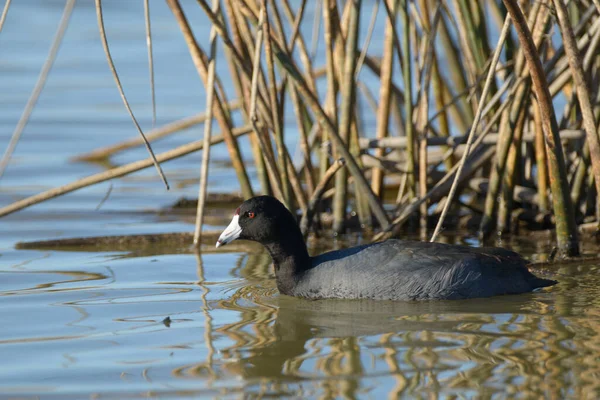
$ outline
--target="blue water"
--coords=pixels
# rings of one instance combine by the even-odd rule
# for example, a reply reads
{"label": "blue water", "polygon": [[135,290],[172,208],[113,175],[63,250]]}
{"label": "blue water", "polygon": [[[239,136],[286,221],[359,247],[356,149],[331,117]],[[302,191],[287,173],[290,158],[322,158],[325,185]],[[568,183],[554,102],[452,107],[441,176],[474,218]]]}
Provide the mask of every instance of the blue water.
{"label": "blue water", "polygon": [[[267,255],[257,246],[230,248],[217,252],[207,243],[201,256],[191,253],[186,246],[149,246],[22,250],[15,249],[16,242],[62,238],[192,231],[192,215],[160,212],[181,197],[196,197],[200,155],[196,154],[162,165],[173,189],[166,192],[153,168],[60,197],[0,219],[0,398],[196,398],[200,397],[439,398],[595,398],[599,397],[600,299],[598,266],[581,264],[550,268],[560,285],[538,293],[473,301],[413,303],[327,301],[309,302],[278,295]],[[69,161],[72,157],[137,135],[116,90],[99,41],[93,1],[79,1],[52,73],[0,185],[0,206],[104,170],[102,165]],[[7,144],[42,66],[64,5],[63,1],[14,0],[0,38],[0,143]],[[205,94],[175,20],[163,1],[152,1],[158,126],[203,111]],[[152,121],[142,1],[103,1],[109,44],[127,96],[144,130],[150,129]],[[212,193],[239,190],[224,145],[213,148],[209,189]],[[503,243],[534,259],[548,249],[552,237],[531,237]],[[195,2],[182,1],[201,45],[208,48],[208,25]],[[157,154],[201,137],[203,127],[196,127],[152,144]],[[113,165],[120,165],[148,157],[145,148],[136,148],[111,158]],[[290,148],[295,149],[295,120],[291,112],[286,115],[286,135]],[[376,54],[381,47],[382,24],[377,24],[371,49]],[[302,30],[310,31],[314,9],[309,5]],[[214,218],[207,230],[221,229],[224,219]],[[247,141],[239,142],[246,159],[251,160]],[[228,76],[223,57],[218,58],[219,73]],[[109,198],[98,208],[112,184]],[[370,11],[363,16],[365,28]],[[364,2],[368,11],[374,2]]]}

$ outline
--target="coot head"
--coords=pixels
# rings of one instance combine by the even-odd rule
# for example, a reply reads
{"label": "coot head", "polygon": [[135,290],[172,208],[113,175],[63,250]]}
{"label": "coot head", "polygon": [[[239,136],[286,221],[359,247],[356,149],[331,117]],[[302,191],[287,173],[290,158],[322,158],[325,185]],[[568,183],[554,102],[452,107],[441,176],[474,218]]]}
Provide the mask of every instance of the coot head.
{"label": "coot head", "polygon": [[283,236],[287,236],[294,231],[299,231],[295,218],[279,200],[269,196],[259,196],[250,199],[241,204],[236,210],[232,220],[228,226],[221,234],[216,244],[216,248],[225,245],[236,239],[252,240],[265,245],[282,240]]}

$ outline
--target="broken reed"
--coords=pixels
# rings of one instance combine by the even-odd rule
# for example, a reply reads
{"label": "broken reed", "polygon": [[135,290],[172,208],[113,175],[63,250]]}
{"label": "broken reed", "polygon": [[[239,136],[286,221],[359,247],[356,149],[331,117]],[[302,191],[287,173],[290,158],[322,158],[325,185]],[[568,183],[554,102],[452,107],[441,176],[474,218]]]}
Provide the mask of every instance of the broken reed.
{"label": "broken reed", "polygon": [[[600,148],[597,125],[600,120],[600,51],[600,2],[580,1],[522,2],[523,9],[513,0],[471,2],[466,0],[383,0],[375,2],[325,0],[318,2],[279,0],[221,0],[219,8],[200,0],[185,7],[200,7],[212,25],[228,64],[217,66],[214,78],[212,111],[150,132],[148,138],[160,136],[203,121],[212,114],[221,130],[210,141],[211,145],[225,140],[244,198],[257,193],[274,194],[292,209],[297,208],[317,219],[330,209],[334,231],[346,231],[350,208],[356,210],[362,227],[379,229],[376,240],[399,233],[412,217],[421,214],[419,229],[427,236],[429,220],[437,220],[446,202],[454,216],[468,213],[481,215],[481,235],[514,230],[516,216],[533,215],[532,221],[548,220],[552,216],[561,253],[577,254],[577,224],[598,221],[598,189],[600,185]],[[211,42],[195,37],[179,0],[167,0],[204,85],[213,80],[209,71]],[[259,182],[250,182],[237,142],[240,134],[248,134]],[[284,121],[296,120],[301,159],[294,161],[285,143]],[[74,183],[3,208],[0,215],[13,212],[43,198],[56,196],[83,186]],[[153,164],[140,162],[85,179],[89,185]],[[374,19],[368,27],[359,23],[372,13],[380,13],[378,21],[385,20],[384,35],[371,37]],[[198,142],[155,157],[161,162],[204,147]],[[499,64],[491,71],[488,94],[481,96],[493,53],[499,45],[503,49]],[[502,42],[494,43],[486,33],[499,32],[509,16],[514,27]],[[80,158],[105,157],[134,145],[128,142]],[[473,131],[471,151],[462,159],[467,132]],[[378,77],[379,85],[368,87],[362,81],[364,76]],[[308,43],[319,43],[321,57],[316,58]],[[377,117],[374,126],[364,124],[367,114]],[[553,43],[552,32],[559,31],[564,41]],[[371,49],[374,41],[380,41],[384,54]],[[224,90],[224,80],[232,82],[234,93]],[[242,127],[234,123],[234,113],[241,115]],[[309,6],[318,15],[313,19],[306,16]],[[447,201],[454,180],[457,193]],[[305,37],[303,32],[310,32],[320,37]],[[481,122],[472,127],[477,113]],[[316,22],[320,26],[300,29]],[[336,160],[344,158],[345,168]]]}

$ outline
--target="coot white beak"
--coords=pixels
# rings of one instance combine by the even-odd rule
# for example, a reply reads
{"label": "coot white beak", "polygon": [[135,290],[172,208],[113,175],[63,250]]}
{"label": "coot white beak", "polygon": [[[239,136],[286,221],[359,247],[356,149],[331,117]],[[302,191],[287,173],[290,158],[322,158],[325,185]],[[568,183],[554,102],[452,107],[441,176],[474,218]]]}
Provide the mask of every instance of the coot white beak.
{"label": "coot white beak", "polygon": [[216,246],[217,248],[221,246],[225,245],[236,239],[241,235],[242,229],[239,223],[239,216],[237,213],[227,227],[222,233],[218,239]]}

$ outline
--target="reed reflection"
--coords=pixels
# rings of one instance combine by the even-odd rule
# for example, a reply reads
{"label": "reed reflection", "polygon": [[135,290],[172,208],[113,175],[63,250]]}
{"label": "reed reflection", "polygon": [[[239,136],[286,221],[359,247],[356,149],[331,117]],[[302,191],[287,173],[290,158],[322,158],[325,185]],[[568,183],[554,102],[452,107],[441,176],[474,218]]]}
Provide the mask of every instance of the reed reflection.
{"label": "reed reflection", "polygon": [[[580,295],[567,289],[572,286],[569,282],[554,292],[462,301],[412,302],[351,301],[335,300],[310,301],[277,295],[268,258],[260,254],[242,257],[232,273],[245,278],[248,283],[227,299],[210,303],[214,310],[234,312],[237,317],[235,322],[206,327],[211,336],[228,338],[226,346],[208,351],[217,358],[212,366],[215,376],[243,377],[246,392],[258,395],[312,395],[353,398],[366,393],[396,397],[409,394],[422,396],[491,394],[500,392],[519,397],[562,397],[568,389],[580,399],[598,393],[597,377],[600,373],[596,357],[600,344],[597,333],[600,328],[600,318],[596,314],[586,318],[570,318],[574,313],[581,316]],[[205,338],[207,346],[215,346]]]}

